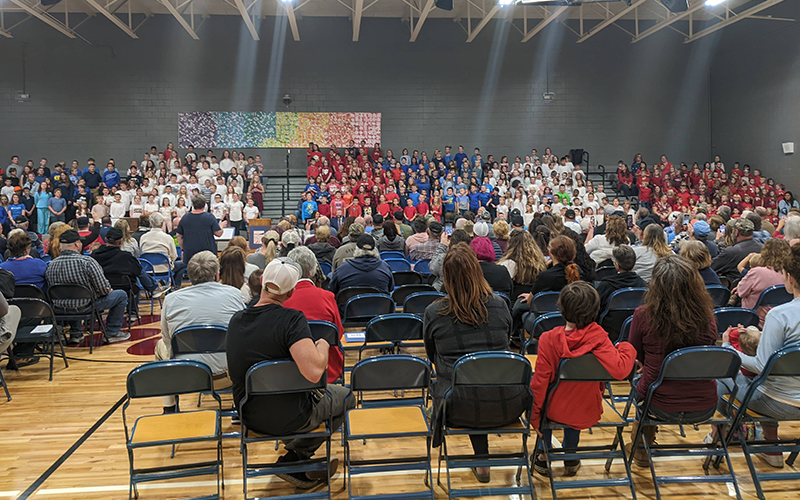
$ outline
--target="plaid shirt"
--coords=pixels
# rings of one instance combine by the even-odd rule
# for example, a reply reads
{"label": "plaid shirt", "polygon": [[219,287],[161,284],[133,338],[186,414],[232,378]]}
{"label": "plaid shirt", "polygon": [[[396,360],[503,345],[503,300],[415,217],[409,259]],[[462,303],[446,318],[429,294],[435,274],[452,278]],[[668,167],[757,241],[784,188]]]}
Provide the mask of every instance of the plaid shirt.
{"label": "plaid shirt", "polygon": [[[66,250],[61,252],[60,256],[50,262],[46,270],[46,278],[49,286],[61,284],[78,284],[86,286],[95,293],[95,298],[103,297],[110,292],[111,286],[106,278],[100,265],[93,259],[72,250]],[[61,299],[53,301],[53,305],[60,309],[75,309],[79,310],[87,307],[89,302],[82,299]]]}
{"label": "plaid shirt", "polygon": [[437,238],[431,238],[426,241],[415,245],[409,254],[409,257],[414,260],[420,260],[431,259],[439,246],[440,242]]}

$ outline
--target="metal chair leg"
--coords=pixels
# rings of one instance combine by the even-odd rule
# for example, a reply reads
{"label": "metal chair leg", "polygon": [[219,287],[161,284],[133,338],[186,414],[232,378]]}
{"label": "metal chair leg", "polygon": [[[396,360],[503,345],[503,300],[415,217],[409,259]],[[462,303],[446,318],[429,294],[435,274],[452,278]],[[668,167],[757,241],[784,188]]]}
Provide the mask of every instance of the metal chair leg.
{"label": "metal chair leg", "polygon": [[0,371],[0,384],[2,385],[7,397],[7,400],[10,401],[12,400],[7,384],[2,374],[2,371]]}

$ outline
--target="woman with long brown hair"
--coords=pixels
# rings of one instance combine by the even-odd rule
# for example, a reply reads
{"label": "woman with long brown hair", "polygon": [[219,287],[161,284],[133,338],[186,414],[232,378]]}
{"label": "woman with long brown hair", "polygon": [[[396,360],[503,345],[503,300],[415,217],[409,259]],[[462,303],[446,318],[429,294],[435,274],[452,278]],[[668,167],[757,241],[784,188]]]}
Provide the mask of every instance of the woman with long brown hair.
{"label": "woman with long brown hair", "polygon": [[[439,446],[442,439],[442,414],[445,391],[450,387],[453,369],[456,361],[463,355],[483,351],[508,351],[512,324],[508,308],[504,300],[495,296],[484,278],[475,252],[465,243],[459,243],[452,246],[444,257],[443,268],[444,283],[449,295],[429,305],[424,314],[423,336],[428,358],[435,364],[437,371],[437,381],[433,387],[434,407],[433,425],[434,433],[433,446]],[[456,393],[451,397],[448,409],[448,425],[476,429],[508,425],[516,421],[523,412],[530,409],[531,403],[525,390],[504,390],[500,392],[495,388],[483,389],[471,389]],[[469,435],[475,455],[488,455],[488,439],[486,435]],[[477,467],[472,470],[479,482],[486,483],[490,480],[489,467]]]}
{"label": "woman with long brown hair", "polygon": [[650,282],[653,268],[658,260],[663,257],[674,254],[667,242],[666,236],[663,230],[659,224],[648,224],[643,232],[643,240],[641,246],[633,247],[636,254],[636,263],[633,270],[646,282]]}
{"label": "woman with long brown hair", "polygon": [[513,288],[511,299],[513,303],[524,290],[528,290],[536,280],[537,276],[547,268],[545,258],[534,238],[528,231],[514,231],[508,242],[508,248],[503,258],[497,264],[506,267],[513,281]]}
{"label": "woman with long brown hair", "polygon": [[630,240],[627,233],[627,225],[625,219],[619,216],[611,215],[606,220],[605,234],[598,235],[594,235],[594,226],[590,226],[586,239],[586,250],[594,261],[601,267],[607,260],[609,265],[613,265],[611,260],[613,249],[619,245],[630,244]]}
{"label": "woman with long brown hair", "polygon": [[245,271],[246,255],[244,251],[237,246],[228,246],[221,254],[219,258],[220,272],[220,283],[232,286],[240,290],[245,283]]}
{"label": "woman with long brown hair", "polygon": [[[670,255],[659,260],[654,267],[651,280],[642,305],[635,310],[630,330],[629,341],[637,350],[637,360],[642,369],[635,393],[638,400],[646,397],[649,387],[657,379],[665,357],[676,350],[687,347],[715,345],[718,335],[713,309],[714,305],[695,264],[680,256]],[[717,402],[716,384],[712,381],[665,381],[655,391],[651,404],[651,411],[656,417],[660,415],[671,418],[681,414],[687,423],[701,422],[713,416]],[[647,467],[649,462],[643,448],[637,448],[634,459],[638,466]],[[651,443],[655,438],[655,428],[647,427],[644,437]],[[636,433],[636,422],[632,430]]]}

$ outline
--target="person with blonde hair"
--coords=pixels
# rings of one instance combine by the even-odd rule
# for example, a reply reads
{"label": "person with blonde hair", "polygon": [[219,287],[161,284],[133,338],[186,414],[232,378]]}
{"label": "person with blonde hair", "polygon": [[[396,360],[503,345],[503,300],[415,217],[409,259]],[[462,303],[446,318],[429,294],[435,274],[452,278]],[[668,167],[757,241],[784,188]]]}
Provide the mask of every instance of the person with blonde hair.
{"label": "person with blonde hair", "polygon": [[666,234],[659,224],[648,224],[643,231],[643,240],[641,245],[634,248],[636,256],[636,261],[633,270],[638,275],[647,283],[649,283],[653,269],[658,259],[674,254],[667,242]]}
{"label": "person with blonde hair", "polygon": [[515,302],[519,295],[532,287],[538,275],[548,267],[544,256],[532,235],[526,231],[515,231],[511,236],[504,256],[498,261],[498,265],[503,266],[507,269],[512,279],[513,285],[511,300]]}
{"label": "person with blonde hair", "polygon": [[127,220],[121,219],[114,224],[114,227],[121,230],[123,234],[121,249],[131,254],[137,258],[141,255],[141,250],[138,243],[132,235],[129,224]]}
{"label": "person with blonde hair", "polygon": [[492,230],[494,234],[494,241],[500,248],[504,255],[510,242],[510,226],[506,221],[502,220],[496,220],[492,225]]}
{"label": "person with blonde hair", "polygon": [[[784,284],[782,271],[786,261],[791,255],[791,246],[786,240],[774,238],[766,241],[762,248],[760,253],[752,253],[748,255],[739,263],[738,267],[741,273],[749,266],[749,270],[739,282],[732,292],[739,296],[742,301],[742,307],[750,309],[754,308],[762,292],[771,286]],[[762,306],[756,311],[760,318],[759,328],[763,327],[765,316],[772,307]]]}
{"label": "person with blonde hair", "polygon": [[276,257],[278,244],[280,240],[280,236],[276,230],[269,230],[263,234],[261,241],[261,247],[254,253],[247,256],[248,263],[256,265],[259,269],[264,269],[268,263]]}
{"label": "person with blonde hair", "polygon": [[721,285],[720,278],[711,267],[712,259],[708,247],[700,241],[694,240],[682,242],[679,255],[685,258],[694,264],[703,279],[706,286],[715,285]]}

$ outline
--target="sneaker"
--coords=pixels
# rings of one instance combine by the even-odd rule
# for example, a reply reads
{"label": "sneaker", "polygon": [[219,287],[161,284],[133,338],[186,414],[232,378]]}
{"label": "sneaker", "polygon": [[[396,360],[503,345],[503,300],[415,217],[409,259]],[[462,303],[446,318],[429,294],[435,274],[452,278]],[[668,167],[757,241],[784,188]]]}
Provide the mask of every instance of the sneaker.
{"label": "sneaker", "polygon": [[[327,483],[328,474],[324,471],[312,471],[307,473],[308,479],[320,481],[323,483]],[[330,461],[329,470],[329,474],[332,479],[338,469],[339,463],[339,458],[332,458]]]}
{"label": "sneaker", "polygon": [[550,477],[550,470],[546,461],[538,458],[536,453],[532,457],[533,467],[534,471],[540,475],[546,477]]}
{"label": "sneaker", "polygon": [[[25,357],[20,357],[15,359],[16,369],[22,367],[29,366],[38,363],[40,358],[36,356],[27,356]],[[7,369],[15,369],[13,366],[7,366]],[[13,364],[9,360],[9,365]]]}
{"label": "sneaker", "polygon": [[[277,474],[278,477],[299,489],[310,489],[323,483],[321,482],[323,481],[311,479],[305,472],[293,473]],[[279,457],[276,463],[280,464],[281,463],[287,464],[299,461],[299,458],[290,450],[287,454]]]}
{"label": "sneaker", "polygon": [[580,460],[568,460],[564,462],[564,471],[563,475],[566,477],[570,477],[575,476],[580,469],[581,468],[581,464]]}
{"label": "sneaker", "polygon": [[156,289],[151,292],[151,297],[155,299],[159,299],[160,298],[166,293],[169,291],[169,287],[165,285],[159,285]]}
{"label": "sneaker", "polygon": [[714,436],[712,431],[709,431],[702,441],[702,444],[709,445],[713,444],[715,440]]}
{"label": "sneaker", "polygon": [[70,335],[67,341],[67,345],[71,346],[75,346],[79,345],[82,341],[84,337],[82,334],[80,335]]}
{"label": "sneaker", "polygon": [[769,465],[774,468],[784,468],[784,459],[782,453],[772,454],[763,453],[759,453],[755,455]]}
{"label": "sneaker", "polygon": [[106,338],[107,338],[109,343],[116,343],[125,341],[130,339],[131,337],[130,333],[125,332],[121,332],[117,335],[107,335]]}

